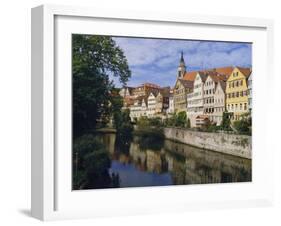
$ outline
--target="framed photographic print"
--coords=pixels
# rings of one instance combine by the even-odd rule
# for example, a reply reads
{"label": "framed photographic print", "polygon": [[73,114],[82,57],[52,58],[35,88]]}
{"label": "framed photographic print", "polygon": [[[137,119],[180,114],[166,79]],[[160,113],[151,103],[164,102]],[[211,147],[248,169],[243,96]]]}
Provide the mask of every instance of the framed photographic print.
{"label": "framed photographic print", "polygon": [[196,209],[238,207],[268,205],[273,201],[272,186],[272,154],[267,142],[267,113],[270,102],[267,97],[272,92],[268,87],[273,83],[272,68],[272,21],[260,19],[188,15],[164,13],[128,12],[72,7],[45,5],[32,9],[32,216],[43,220],[180,211]]}

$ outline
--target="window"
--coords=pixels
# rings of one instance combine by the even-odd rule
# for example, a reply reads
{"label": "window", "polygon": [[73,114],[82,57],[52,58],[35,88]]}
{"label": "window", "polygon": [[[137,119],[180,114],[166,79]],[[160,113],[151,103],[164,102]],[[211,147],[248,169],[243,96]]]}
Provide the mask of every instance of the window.
{"label": "window", "polygon": [[240,110],[242,110],[242,103],[240,103]]}
{"label": "window", "polygon": [[238,104],[235,104],[235,110],[239,109],[238,108]]}
{"label": "window", "polygon": [[247,110],[247,103],[244,103],[244,110]]}

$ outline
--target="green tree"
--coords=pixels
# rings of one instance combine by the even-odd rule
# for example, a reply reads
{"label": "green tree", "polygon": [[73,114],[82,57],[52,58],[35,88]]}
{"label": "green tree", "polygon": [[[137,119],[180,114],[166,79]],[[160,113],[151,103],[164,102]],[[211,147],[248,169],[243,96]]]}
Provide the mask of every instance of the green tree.
{"label": "green tree", "polygon": [[73,87],[73,129],[74,137],[88,130],[96,129],[97,122],[107,120],[110,113],[109,104],[112,90],[114,86],[113,82],[109,78],[110,75],[119,78],[120,84],[126,84],[131,75],[126,59],[122,50],[118,47],[113,39],[107,36],[98,36],[88,35],[72,34],[72,65]]}
{"label": "green tree", "polygon": [[175,126],[181,127],[185,127],[186,125],[187,120],[186,122],[186,120],[187,116],[185,111],[181,111],[183,112],[180,112],[177,114]]}
{"label": "green tree", "polygon": [[118,186],[118,184],[114,174],[114,178],[109,174],[109,170],[111,163],[108,152],[107,152],[105,147],[95,136],[88,134],[75,139],[74,141],[73,156],[73,189],[98,188],[102,188]]}
{"label": "green tree", "polygon": [[143,129],[148,128],[150,125],[149,120],[146,116],[142,116],[138,119],[137,124],[138,128]]}
{"label": "green tree", "polygon": [[163,120],[159,117],[154,117],[156,118],[150,118],[149,121],[149,125],[153,127],[157,127],[158,128],[163,126],[162,121]]}
{"label": "green tree", "polygon": [[220,126],[222,130],[226,130],[227,131],[231,130],[231,125],[230,127],[231,123],[230,118],[231,117],[231,113],[225,111],[224,113],[223,111],[223,116],[222,121]]}
{"label": "green tree", "polygon": [[120,127],[120,123],[122,123],[122,114],[121,110],[123,105],[123,98],[119,95],[117,90],[114,90],[110,98],[110,115],[112,116],[113,120],[113,124],[116,129]]}
{"label": "green tree", "polygon": [[167,121],[165,122],[167,126],[175,126],[176,124],[177,117],[176,113],[173,113],[171,117],[165,120]]}
{"label": "green tree", "polygon": [[131,122],[130,115],[130,110],[128,109],[123,110],[125,111],[121,111],[118,117],[118,121],[114,122],[116,123],[117,136],[127,142],[128,140],[129,142],[132,138],[133,126]]}
{"label": "green tree", "polygon": [[243,117],[239,120],[234,122],[233,125],[235,129],[238,133],[244,134],[251,135],[251,131],[252,123],[251,115],[247,113],[240,116]]}

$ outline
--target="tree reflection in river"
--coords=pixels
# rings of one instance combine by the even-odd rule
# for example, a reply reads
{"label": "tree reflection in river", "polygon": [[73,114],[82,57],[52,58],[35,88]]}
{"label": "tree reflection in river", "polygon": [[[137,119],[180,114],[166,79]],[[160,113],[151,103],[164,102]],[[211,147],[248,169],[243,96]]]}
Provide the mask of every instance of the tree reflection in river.
{"label": "tree reflection in river", "polygon": [[[118,176],[118,186],[123,187],[155,186],[168,185],[199,184],[237,182],[244,182],[251,181],[251,160],[200,149],[168,140],[164,140],[160,147],[146,143],[143,146],[141,138],[135,136],[131,142],[119,141],[115,134],[111,133],[109,134],[101,134],[96,137],[100,142],[104,144],[106,150],[111,161],[110,167],[108,169],[108,175],[114,175],[114,179]],[[103,188],[112,187],[112,181],[109,185],[103,184]]]}
{"label": "tree reflection in river", "polygon": [[96,137],[92,135],[84,135],[74,140],[73,155],[73,190],[82,189],[102,188],[111,187],[119,187],[119,177],[118,173],[112,172],[110,175],[109,169],[111,165],[111,159],[109,158],[108,147]]}

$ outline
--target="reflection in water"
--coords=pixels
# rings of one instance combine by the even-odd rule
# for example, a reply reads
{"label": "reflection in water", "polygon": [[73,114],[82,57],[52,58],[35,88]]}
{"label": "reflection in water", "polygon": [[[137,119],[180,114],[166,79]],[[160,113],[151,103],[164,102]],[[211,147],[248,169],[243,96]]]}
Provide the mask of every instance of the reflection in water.
{"label": "reflection in water", "polygon": [[115,134],[103,134],[98,136],[100,140],[105,146],[109,154],[111,161],[111,166],[108,172],[112,175],[118,176],[119,187],[172,185],[187,184],[223,183],[230,182],[242,182],[251,181],[251,160],[241,158],[196,148],[186,145],[167,140],[164,141],[161,148],[155,148],[154,145],[143,145],[139,137],[134,137],[131,142],[119,141]]}

